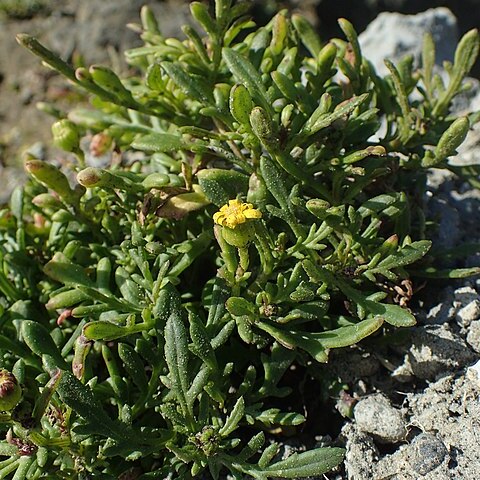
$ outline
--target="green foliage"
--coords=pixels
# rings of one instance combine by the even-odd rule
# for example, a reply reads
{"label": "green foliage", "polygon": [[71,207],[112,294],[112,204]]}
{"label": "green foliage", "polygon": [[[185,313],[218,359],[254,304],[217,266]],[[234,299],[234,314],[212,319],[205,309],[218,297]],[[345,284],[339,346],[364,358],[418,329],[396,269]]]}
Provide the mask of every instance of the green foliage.
{"label": "green foliage", "polygon": [[[305,19],[279,12],[266,27],[255,29],[246,3],[217,0],[213,12],[200,2],[191,3],[192,15],[200,27],[184,27],[185,41],[164,38],[147,7],[141,13],[144,46],[125,52],[134,74],[123,80],[105,66],[74,69],[31,37],[21,34],[18,41],[92,96],[92,109],[76,109],[53,127],[55,143],[73,154],[71,168],[62,170],[30,157],[25,164],[31,180],[13,193],[10,205],[0,212],[1,367],[13,373],[24,391],[22,400],[12,413],[1,414],[7,441],[0,442],[0,477],[29,478],[194,478],[202,475],[216,479],[228,471],[236,478],[296,478],[324,473],[342,462],[343,448],[313,449],[282,460],[276,457],[283,433],[292,431],[306,419],[288,407],[308,365],[327,361],[330,349],[348,347],[372,335],[416,323],[408,308],[414,277],[459,276],[478,273],[477,269],[443,271],[430,252],[431,222],[422,211],[427,169],[433,166],[465,174],[447,162],[462,141],[476,116],[453,118],[448,109],[478,53],[478,32],[468,32],[460,42],[446,85],[434,71],[434,47],[430,36],[425,39],[423,69],[414,70],[410,58],[397,65],[387,62],[390,74],[382,79],[361,54],[355,31],[347,20],[339,20],[348,41],[336,39],[325,45]],[[86,136],[94,134],[102,154],[118,159],[107,168],[87,166],[89,158],[81,148]]]}

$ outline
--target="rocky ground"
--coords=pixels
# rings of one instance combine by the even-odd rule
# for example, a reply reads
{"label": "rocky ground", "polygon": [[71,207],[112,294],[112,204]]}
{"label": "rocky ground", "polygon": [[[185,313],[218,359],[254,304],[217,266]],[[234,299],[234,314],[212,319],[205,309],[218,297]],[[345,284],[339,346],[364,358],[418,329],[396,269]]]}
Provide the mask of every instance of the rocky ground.
{"label": "rocky ground", "polygon": [[[377,347],[369,349],[368,344],[354,349],[354,353],[362,358],[349,362],[350,352],[342,352],[334,364],[340,378],[351,386],[351,394],[355,403],[352,422],[345,422],[339,438],[346,443],[347,454],[343,472],[327,478],[355,480],[413,480],[421,478],[428,480],[472,480],[480,477],[480,280],[476,279],[456,280],[445,286],[431,282],[426,290],[418,294],[421,300],[416,308],[417,324],[401,342],[384,350]],[[381,14],[360,37],[364,53],[378,66],[385,57],[396,58],[407,52],[419,58],[421,38],[425,30],[434,32],[440,57],[451,60],[457,25],[455,18],[448,10],[440,8],[410,17],[388,14]],[[480,192],[453,176],[434,172],[430,178],[428,208],[439,220],[438,243],[448,248],[480,240],[479,218],[480,206]],[[477,125],[471,132],[452,163],[459,165],[480,164],[480,130]],[[457,110],[480,110],[480,89],[476,80],[472,79],[472,92],[457,103]],[[469,266],[480,265],[479,249],[464,262]],[[379,32],[392,31],[385,42],[379,42]],[[361,360],[365,364],[359,375],[357,365]]]}
{"label": "rocky ground", "polygon": [[[329,434],[318,438],[319,444],[339,443],[347,446],[346,462],[341,470],[323,477],[333,480],[412,480],[422,478],[429,480],[472,480],[480,477],[480,279],[452,280],[448,285],[433,282],[417,296],[421,299],[415,307],[419,325],[383,347],[365,342],[361,345],[335,354],[326,369],[349,387],[348,394],[339,400],[337,409],[344,411],[353,406],[353,419],[346,419]],[[142,0],[68,0],[48,13],[26,20],[0,20],[0,172],[4,202],[9,187],[21,180],[18,170],[10,169],[14,152],[34,142],[48,142],[51,119],[34,108],[38,101],[60,101],[60,106],[78,100],[63,81],[46,70],[14,41],[14,33],[25,31],[34,34],[65,58],[84,58],[85,63],[106,62],[125,68],[117,52],[135,43],[135,35],[122,27],[135,19]],[[396,60],[408,52],[419,58],[423,33],[430,30],[436,39],[440,61],[451,59],[458,35],[474,22],[480,23],[479,1],[466,0],[453,3],[462,22],[460,26],[450,11],[443,8],[408,17],[395,14],[382,14],[365,29],[360,38],[364,53],[381,70],[384,57]],[[438,241],[445,247],[480,241],[480,192],[452,176],[434,172],[430,178],[428,207],[439,220]],[[351,2],[351,11],[337,11],[341,2],[292,0],[290,4],[300,5],[322,29],[329,16],[320,17],[321,8],[330,5],[332,15],[349,17],[362,30],[380,7],[410,10],[414,3],[420,8],[443,2],[369,0],[365,2]],[[160,22],[166,35],[173,35],[188,16],[184,3],[172,1],[149,1],[155,10],[161,11]],[[480,127],[472,130],[454,162],[458,164],[480,164]],[[456,110],[480,109],[480,86],[472,79],[473,91],[457,101]],[[480,254],[473,251],[465,262],[469,266],[480,265]],[[275,2],[263,2],[263,15]],[[365,18],[358,20],[360,4],[364,7]],[[33,147],[41,155],[41,143]],[[464,15],[468,6],[472,15]]]}

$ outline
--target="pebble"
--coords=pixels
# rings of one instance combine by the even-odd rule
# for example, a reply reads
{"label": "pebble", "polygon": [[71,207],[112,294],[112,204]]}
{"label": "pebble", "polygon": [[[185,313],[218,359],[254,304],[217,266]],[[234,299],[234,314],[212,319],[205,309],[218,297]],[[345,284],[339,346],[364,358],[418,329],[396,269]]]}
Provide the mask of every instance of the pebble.
{"label": "pebble", "polygon": [[456,319],[458,323],[462,326],[468,327],[473,321],[480,319],[480,302],[477,298],[459,310],[456,315]]}
{"label": "pebble", "polygon": [[397,443],[404,440],[407,432],[404,419],[400,410],[392,406],[388,398],[382,394],[377,394],[365,398],[359,401],[354,410],[354,418],[359,429],[365,432],[373,435],[376,440],[382,443]]}
{"label": "pebble", "polygon": [[412,443],[409,462],[413,469],[421,475],[425,475],[441,465],[445,458],[448,454],[448,450],[444,444],[439,438],[432,434],[426,433],[422,433],[416,437]]}
{"label": "pebble", "polygon": [[466,379],[470,381],[474,389],[479,390],[480,390],[480,360],[473,365],[468,368],[467,367],[466,375]]}
{"label": "pebble", "polygon": [[469,325],[468,332],[466,339],[467,342],[475,352],[480,353],[480,320],[476,320]]}

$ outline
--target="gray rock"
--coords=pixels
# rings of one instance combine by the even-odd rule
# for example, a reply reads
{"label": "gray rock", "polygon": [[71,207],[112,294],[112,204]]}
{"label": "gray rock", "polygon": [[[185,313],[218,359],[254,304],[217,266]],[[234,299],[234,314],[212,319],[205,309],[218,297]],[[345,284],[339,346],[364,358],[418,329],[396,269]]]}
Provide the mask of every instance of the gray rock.
{"label": "gray rock", "polygon": [[453,333],[446,326],[428,326],[416,328],[412,332],[411,346],[405,358],[406,365],[408,365],[414,375],[418,378],[426,380],[434,380],[437,376],[458,370],[474,360],[474,355],[461,337]]}
{"label": "gray rock", "polygon": [[349,480],[435,480],[478,480],[480,473],[480,457],[478,433],[480,429],[480,361],[458,377],[447,376],[431,384],[427,388],[416,393],[408,393],[403,411],[409,427],[416,427],[423,432],[415,438],[411,444],[403,443],[390,453],[380,454],[373,443],[370,435],[361,431],[358,424],[347,424],[342,430],[342,437],[346,439],[346,449],[345,469]]}
{"label": "gray rock", "polygon": [[421,475],[424,475],[441,465],[443,461],[448,454],[448,450],[440,439],[435,435],[427,433],[422,433],[413,440],[410,451],[410,463],[413,469]]}
{"label": "gray rock", "polygon": [[449,319],[455,319],[458,324],[462,327],[468,327],[472,321],[480,319],[480,295],[477,293],[476,289],[468,285],[456,289],[453,293],[453,295],[448,295],[444,306],[448,307]]}
{"label": "gray rock", "polygon": [[440,325],[448,322],[454,319],[462,327],[468,327],[472,321],[480,319],[480,296],[474,288],[469,286],[464,286],[455,290],[451,287],[444,288],[438,297],[442,301],[431,307],[422,323]]}
{"label": "gray rock", "polygon": [[480,319],[480,302],[477,298],[459,310],[456,315],[457,321],[460,325],[464,326],[468,326],[474,321]]}
{"label": "gray rock", "polygon": [[425,32],[431,32],[436,45],[436,63],[441,66],[444,61],[453,59],[455,49],[458,37],[456,17],[446,8],[440,7],[423,12],[416,15],[403,15],[398,13],[382,12],[376,18],[358,38],[362,49],[363,55],[372,62],[378,73],[387,75],[388,71],[383,62],[386,57],[395,63],[408,54],[413,55],[417,66],[420,62],[423,36]]}
{"label": "gray rock", "polygon": [[377,394],[365,398],[359,401],[354,410],[354,418],[359,429],[363,431],[372,434],[380,443],[396,443],[405,439],[406,433],[406,429],[404,420],[401,411],[393,407],[387,397],[382,394]]}
{"label": "gray rock", "polygon": [[468,329],[468,333],[466,339],[467,342],[475,352],[480,353],[480,320],[478,320],[471,322]]}

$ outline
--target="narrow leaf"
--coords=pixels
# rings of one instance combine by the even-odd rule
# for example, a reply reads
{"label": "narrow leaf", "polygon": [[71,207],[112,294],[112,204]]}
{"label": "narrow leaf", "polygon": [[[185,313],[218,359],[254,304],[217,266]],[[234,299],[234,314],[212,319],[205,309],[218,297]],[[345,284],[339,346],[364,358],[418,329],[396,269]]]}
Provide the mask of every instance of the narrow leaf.
{"label": "narrow leaf", "polygon": [[271,107],[267,99],[267,92],[263,82],[258,72],[249,60],[234,50],[229,48],[223,48],[222,54],[227,66],[235,78],[236,82],[245,85],[253,99],[260,105],[268,111],[271,112]]}
{"label": "narrow leaf", "polygon": [[180,311],[176,309],[171,311],[166,323],[165,330],[165,355],[172,387],[172,391],[176,397],[186,417],[190,414],[187,399],[189,383],[188,358],[189,360],[187,333]]}
{"label": "narrow leaf", "polygon": [[61,399],[66,405],[70,407],[81,417],[88,422],[89,426],[97,433],[106,437],[121,438],[125,438],[125,424],[121,427],[116,425],[114,421],[108,416],[99,403],[88,386],[84,385],[71,373],[67,371],[62,371],[56,390]]}
{"label": "narrow leaf", "polygon": [[33,352],[40,357],[45,354],[51,356],[54,360],[56,365],[61,368],[67,368],[67,365],[60,352],[47,329],[39,323],[31,320],[23,320],[21,323],[21,330],[24,341]]}
{"label": "narrow leaf", "polygon": [[201,101],[206,106],[212,103],[212,97],[211,92],[200,77],[187,73],[183,67],[178,64],[167,62],[162,62],[161,66],[176,85],[187,95],[193,100]]}
{"label": "narrow leaf", "polygon": [[301,40],[304,45],[314,58],[317,57],[321,49],[321,41],[318,35],[315,31],[313,27],[303,16],[296,14],[292,15],[292,21],[293,25],[299,36]]}
{"label": "narrow leaf", "polygon": [[345,450],[341,448],[332,448],[330,447],[311,450],[301,453],[295,453],[286,459],[268,466],[264,469],[264,473],[270,477],[289,478],[296,479],[302,477],[322,475],[338,465],[344,459]]}
{"label": "narrow leaf", "polygon": [[301,129],[300,134],[309,136],[324,128],[329,127],[332,123],[341,118],[349,115],[369,97],[368,92],[357,97],[353,97],[344,103],[333,112],[329,114],[322,115],[317,119],[315,121],[315,111],[314,113]]}
{"label": "narrow leaf", "polygon": [[431,246],[432,242],[428,240],[423,240],[422,241],[418,241],[405,246],[398,251],[392,254],[377,264],[375,268],[370,270],[372,273],[383,269],[388,270],[411,264],[425,256]]}
{"label": "narrow leaf", "polygon": [[181,150],[187,148],[186,144],[182,140],[179,136],[170,134],[160,133],[152,133],[138,138],[131,144],[132,148],[142,151],[151,151],[160,153]]}
{"label": "narrow leaf", "polygon": [[237,427],[244,415],[245,407],[245,403],[243,397],[240,397],[234,406],[223,427],[219,430],[219,434],[223,437],[228,437]]}
{"label": "narrow leaf", "polygon": [[46,275],[55,280],[64,284],[73,286],[82,285],[90,287],[94,287],[94,284],[87,275],[82,267],[76,264],[72,263],[68,257],[61,252],[57,252],[49,262],[44,267],[44,271]]}

